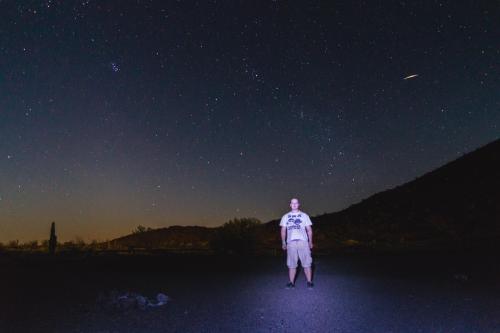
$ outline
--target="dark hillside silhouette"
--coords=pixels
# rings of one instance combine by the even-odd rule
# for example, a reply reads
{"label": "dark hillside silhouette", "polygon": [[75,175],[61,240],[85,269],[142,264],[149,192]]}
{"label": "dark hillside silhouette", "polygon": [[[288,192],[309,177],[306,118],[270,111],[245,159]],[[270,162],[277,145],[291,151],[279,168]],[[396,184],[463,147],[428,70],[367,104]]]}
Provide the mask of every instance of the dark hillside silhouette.
{"label": "dark hillside silhouette", "polygon": [[402,244],[416,242],[450,242],[465,245],[473,245],[479,242],[490,241],[500,238],[500,140],[496,140],[408,183],[376,194],[339,212],[317,216],[313,219],[319,234],[323,233],[337,240],[353,239],[364,242],[385,242]]}
{"label": "dark hillside silhouette", "polygon": [[[445,246],[449,245],[462,247],[491,244],[500,238],[500,140],[496,140],[408,183],[378,193],[341,211],[312,217],[315,233],[315,244],[317,249],[324,250],[356,245],[368,247],[420,247]],[[174,226],[121,237],[112,241],[113,245],[142,247],[191,248],[204,248],[208,250],[219,228],[193,227]],[[259,248],[272,249],[280,247],[278,227],[279,220],[274,220],[258,226],[256,233]]]}
{"label": "dark hillside silhouette", "polygon": [[135,233],[112,240],[109,244],[114,248],[139,248],[154,249],[158,248],[169,249],[183,249],[190,250],[209,249],[209,244],[215,234],[215,228],[210,228],[198,226],[172,226],[170,227],[150,230],[138,233]]}

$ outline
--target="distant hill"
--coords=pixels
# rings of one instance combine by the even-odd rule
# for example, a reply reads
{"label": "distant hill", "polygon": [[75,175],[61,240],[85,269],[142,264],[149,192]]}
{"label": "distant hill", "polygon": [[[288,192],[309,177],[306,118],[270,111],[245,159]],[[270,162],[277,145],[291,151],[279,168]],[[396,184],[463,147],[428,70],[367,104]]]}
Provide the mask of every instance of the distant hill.
{"label": "distant hill", "polygon": [[500,140],[496,140],[410,182],[376,194],[339,212],[316,216],[313,220],[319,237],[326,246],[331,245],[331,239],[345,243],[348,239],[364,243],[369,242],[373,245],[380,243],[407,245],[418,244],[424,247],[434,244],[460,244],[464,246],[472,246],[485,242],[500,240]]}
{"label": "distant hill", "polygon": [[[435,246],[473,246],[482,242],[492,242],[500,239],[500,140],[496,140],[408,183],[377,193],[358,203],[338,212],[311,217],[314,225],[314,237],[317,248],[325,250],[348,246],[381,247],[423,248]],[[219,228],[174,226],[121,237],[112,241],[114,245],[143,247],[190,248],[209,248],[210,243]],[[280,246],[278,220],[272,220],[259,227],[258,236],[261,247],[268,248],[276,248]]]}
{"label": "distant hill", "polygon": [[172,227],[156,229],[139,233],[130,234],[110,241],[110,244],[114,247],[125,247],[155,249],[155,248],[174,249],[209,249],[209,243],[214,236],[215,228],[210,228],[198,226],[170,226]]}

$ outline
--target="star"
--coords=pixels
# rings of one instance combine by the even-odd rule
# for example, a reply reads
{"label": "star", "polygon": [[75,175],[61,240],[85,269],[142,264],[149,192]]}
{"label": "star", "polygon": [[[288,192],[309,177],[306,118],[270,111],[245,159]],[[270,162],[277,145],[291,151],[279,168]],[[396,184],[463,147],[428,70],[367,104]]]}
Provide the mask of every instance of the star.
{"label": "star", "polygon": [[120,71],[120,69],[119,65],[115,62],[111,62],[110,64],[112,71],[116,73]]}

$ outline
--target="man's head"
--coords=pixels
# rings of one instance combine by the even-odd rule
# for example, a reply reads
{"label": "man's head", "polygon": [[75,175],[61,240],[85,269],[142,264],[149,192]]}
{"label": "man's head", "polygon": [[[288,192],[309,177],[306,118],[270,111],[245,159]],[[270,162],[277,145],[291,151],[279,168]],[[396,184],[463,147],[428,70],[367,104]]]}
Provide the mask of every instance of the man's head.
{"label": "man's head", "polygon": [[296,198],[292,198],[290,202],[290,206],[293,211],[295,211],[299,209],[300,204],[298,199]]}

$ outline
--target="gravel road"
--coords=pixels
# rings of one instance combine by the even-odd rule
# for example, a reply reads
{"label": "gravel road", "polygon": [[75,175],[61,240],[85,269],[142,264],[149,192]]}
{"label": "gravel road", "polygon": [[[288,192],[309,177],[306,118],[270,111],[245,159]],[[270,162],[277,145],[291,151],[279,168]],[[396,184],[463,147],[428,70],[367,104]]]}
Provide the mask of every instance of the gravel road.
{"label": "gravel road", "polygon": [[[0,332],[468,332],[500,332],[500,272],[498,260],[493,256],[480,260],[453,256],[419,255],[340,255],[327,257],[315,257],[314,290],[306,289],[304,274],[298,275],[296,289],[284,289],[288,274],[282,257],[247,258],[239,260],[204,257],[149,258],[91,259],[80,261],[50,262],[33,260],[2,263],[3,273]],[[161,291],[170,297],[169,303],[162,307],[147,309],[114,310],[100,307],[96,301],[99,294],[113,290],[138,292],[150,298]]]}

